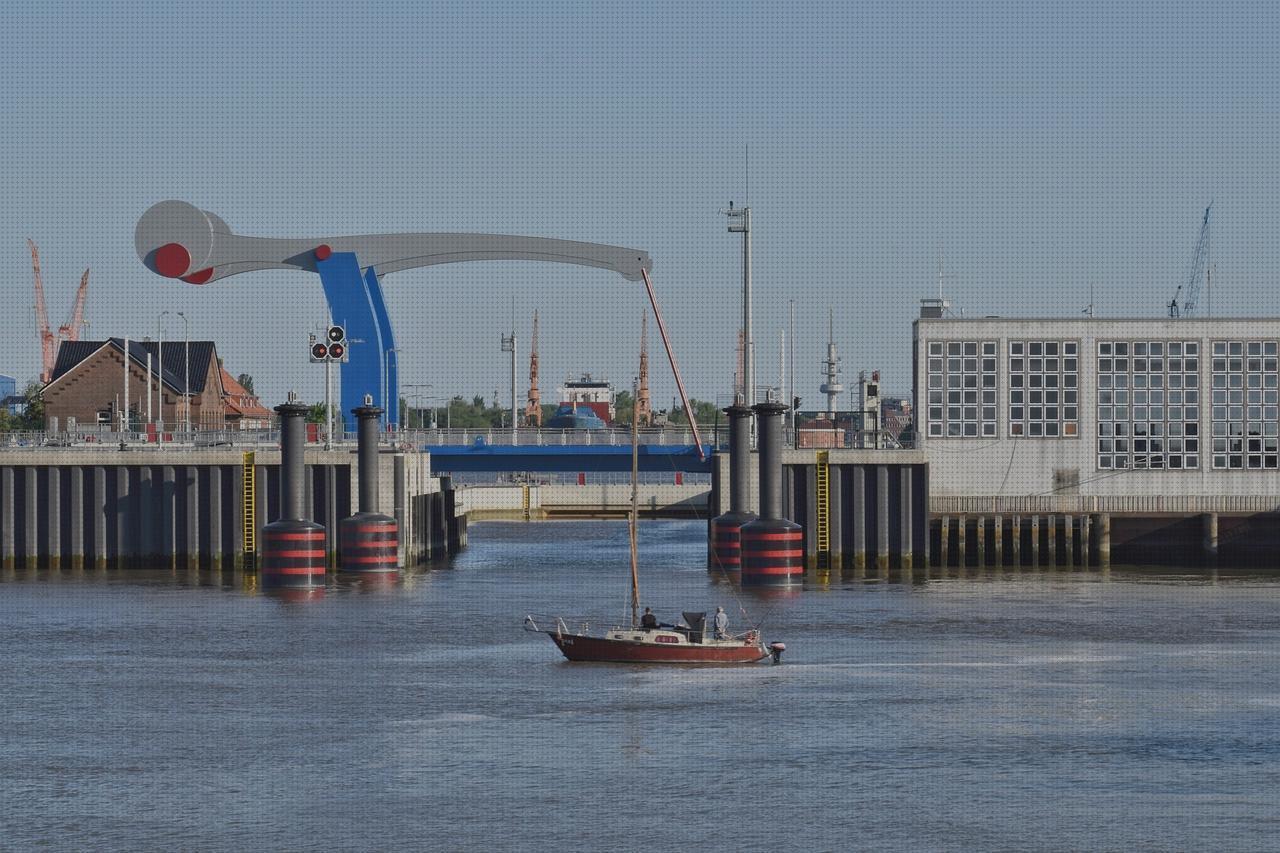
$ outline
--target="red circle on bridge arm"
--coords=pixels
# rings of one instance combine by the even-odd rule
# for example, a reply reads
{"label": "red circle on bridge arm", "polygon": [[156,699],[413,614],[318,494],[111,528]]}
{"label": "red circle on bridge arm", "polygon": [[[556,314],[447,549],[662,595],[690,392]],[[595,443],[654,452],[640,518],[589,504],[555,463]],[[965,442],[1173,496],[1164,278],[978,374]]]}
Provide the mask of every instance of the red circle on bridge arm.
{"label": "red circle on bridge arm", "polygon": [[208,282],[211,278],[214,272],[213,268],[207,268],[183,277],[182,280],[187,283],[199,285]]}
{"label": "red circle on bridge arm", "polygon": [[156,271],[163,276],[174,278],[178,278],[187,273],[191,263],[191,258],[185,247],[177,243],[168,243],[156,249],[154,256],[154,263]]}
{"label": "red circle on bridge arm", "polygon": [[326,260],[332,255],[332,250],[330,246],[326,244],[318,245],[314,251],[316,259],[322,261]]}

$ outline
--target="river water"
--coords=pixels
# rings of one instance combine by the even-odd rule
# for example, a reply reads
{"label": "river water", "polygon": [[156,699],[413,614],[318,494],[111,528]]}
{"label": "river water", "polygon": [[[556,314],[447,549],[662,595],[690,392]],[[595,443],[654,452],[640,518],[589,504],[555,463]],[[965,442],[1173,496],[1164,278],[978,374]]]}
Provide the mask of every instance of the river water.
{"label": "river water", "polygon": [[703,524],[667,521],[641,524],[643,600],[669,621],[682,609],[725,607],[740,628],[743,608],[789,647],[783,666],[677,668],[567,664],[547,637],[520,631],[525,613],[623,614],[628,590],[626,527],[617,521],[473,524],[470,547],[451,561],[385,587],[337,584],[316,600],[294,602],[247,590],[241,577],[159,573],[11,573],[0,581],[0,849],[243,850],[1247,850],[1280,849],[1280,574],[1000,570],[837,582],[782,599],[746,597],[705,573]]}

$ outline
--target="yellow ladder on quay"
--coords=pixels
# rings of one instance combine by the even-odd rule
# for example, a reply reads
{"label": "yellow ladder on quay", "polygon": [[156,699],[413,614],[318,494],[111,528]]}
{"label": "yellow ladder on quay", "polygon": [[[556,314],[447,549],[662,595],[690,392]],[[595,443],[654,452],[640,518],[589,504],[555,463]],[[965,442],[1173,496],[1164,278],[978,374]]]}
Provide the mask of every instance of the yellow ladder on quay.
{"label": "yellow ladder on quay", "polygon": [[825,568],[829,565],[830,555],[830,501],[829,478],[829,451],[817,451],[815,468],[816,476],[816,508],[815,515],[817,556],[818,568]]}
{"label": "yellow ladder on quay", "polygon": [[245,555],[256,553],[256,483],[255,452],[249,451],[243,454],[242,473],[242,514],[243,548]]}

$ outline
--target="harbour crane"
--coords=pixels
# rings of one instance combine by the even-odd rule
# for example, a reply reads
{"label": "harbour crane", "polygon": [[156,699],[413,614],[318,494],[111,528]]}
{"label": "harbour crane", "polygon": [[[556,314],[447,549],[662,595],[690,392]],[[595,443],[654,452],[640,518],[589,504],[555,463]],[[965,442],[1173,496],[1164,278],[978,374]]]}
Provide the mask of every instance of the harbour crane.
{"label": "harbour crane", "polygon": [[650,426],[652,422],[652,415],[648,374],[647,335],[647,313],[642,316],[639,374],[636,396],[634,402],[637,415],[637,424],[645,426]]}
{"label": "harbour crane", "polygon": [[[1179,285],[1168,307],[1170,318],[1189,317],[1194,313],[1198,302],[1201,281],[1206,273],[1206,267],[1210,250],[1210,218],[1212,203],[1205,210],[1199,235],[1193,255],[1189,280],[1185,285]],[[1179,305],[1179,295],[1184,297]]]}
{"label": "harbour crane", "polygon": [[84,311],[90,270],[84,270],[74,301],[71,316],[67,323],[60,326],[55,334],[50,328],[47,313],[38,248],[34,242],[28,238],[28,244],[32,259],[34,279],[36,323],[41,345],[41,365],[40,382],[49,383],[55,364],[58,349],[62,341],[78,341],[84,322]]}
{"label": "harbour crane", "polygon": [[529,377],[530,382],[525,413],[526,425],[541,428],[542,424],[542,413],[538,381],[539,369],[538,339],[539,319],[538,312],[535,308],[531,343]]}

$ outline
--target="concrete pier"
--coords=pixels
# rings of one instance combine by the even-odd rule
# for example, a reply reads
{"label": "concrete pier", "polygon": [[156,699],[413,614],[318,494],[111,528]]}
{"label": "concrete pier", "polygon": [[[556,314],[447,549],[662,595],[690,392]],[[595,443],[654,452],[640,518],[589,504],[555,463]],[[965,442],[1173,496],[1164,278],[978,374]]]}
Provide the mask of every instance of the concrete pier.
{"label": "concrete pier", "polygon": [[1097,535],[1098,541],[1098,559],[1100,567],[1109,567],[1111,560],[1111,514],[1103,513],[1098,516],[1098,531]]}
{"label": "concrete pier", "polygon": [[998,514],[994,516],[994,534],[993,549],[994,565],[1002,567],[1004,564],[1004,540],[1005,536],[1003,516]]}
{"label": "concrete pier", "polygon": [[1063,539],[1065,551],[1064,556],[1065,565],[1070,566],[1075,566],[1074,555],[1074,517],[1069,514],[1063,516]]}
{"label": "concrete pier", "polygon": [[951,521],[950,517],[945,515],[940,519],[939,532],[939,554],[938,558],[939,566],[944,569],[950,566],[949,558],[950,552]]}
{"label": "concrete pier", "polygon": [[983,516],[977,516],[976,523],[975,538],[977,565],[980,567],[986,567],[986,518]]}
{"label": "concrete pier", "polygon": [[1030,522],[1031,538],[1031,565],[1039,567],[1040,563],[1041,540],[1040,519],[1040,515],[1033,515]]}
{"label": "concrete pier", "polygon": [[899,518],[899,567],[909,572],[913,567],[915,555],[916,526],[914,516],[914,507],[913,470],[907,466],[898,470],[900,495]]}
{"label": "concrete pier", "polygon": [[1210,560],[1217,560],[1219,552],[1219,518],[1218,513],[1205,513],[1202,518],[1203,538],[1203,554]]}
{"label": "concrete pier", "polygon": [[889,475],[887,466],[878,466],[876,470],[877,504],[877,515],[876,570],[881,573],[887,572],[889,565],[890,508],[889,493]]}

